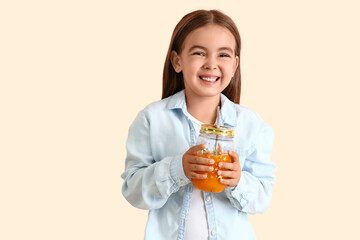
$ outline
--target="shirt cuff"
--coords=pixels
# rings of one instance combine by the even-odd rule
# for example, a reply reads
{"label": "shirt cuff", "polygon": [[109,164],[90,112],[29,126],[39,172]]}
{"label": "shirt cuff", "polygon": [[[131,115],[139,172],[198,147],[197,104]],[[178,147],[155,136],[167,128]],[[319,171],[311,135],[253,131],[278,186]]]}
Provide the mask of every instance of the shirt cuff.
{"label": "shirt cuff", "polygon": [[170,175],[174,182],[180,187],[188,184],[190,181],[185,175],[183,168],[182,159],[182,155],[178,156],[177,156],[172,159],[170,165]]}
{"label": "shirt cuff", "polygon": [[237,186],[233,187],[228,187],[225,189],[225,193],[230,200],[233,204],[235,206],[240,210],[244,207],[247,203],[248,202],[246,198],[244,198],[244,195],[246,195],[246,193],[244,193],[245,180],[242,175]]}

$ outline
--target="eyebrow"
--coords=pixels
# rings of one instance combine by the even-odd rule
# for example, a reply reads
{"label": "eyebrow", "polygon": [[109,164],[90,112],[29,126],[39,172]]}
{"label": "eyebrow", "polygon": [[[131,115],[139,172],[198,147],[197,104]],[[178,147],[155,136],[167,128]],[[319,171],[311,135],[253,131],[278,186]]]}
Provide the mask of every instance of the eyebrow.
{"label": "eyebrow", "polygon": [[[227,51],[233,53],[234,53],[233,49],[232,49],[228,47],[222,47],[217,50],[219,51]],[[208,50],[204,47],[199,45],[196,45],[192,46],[189,50],[189,52],[197,48],[205,50]]]}

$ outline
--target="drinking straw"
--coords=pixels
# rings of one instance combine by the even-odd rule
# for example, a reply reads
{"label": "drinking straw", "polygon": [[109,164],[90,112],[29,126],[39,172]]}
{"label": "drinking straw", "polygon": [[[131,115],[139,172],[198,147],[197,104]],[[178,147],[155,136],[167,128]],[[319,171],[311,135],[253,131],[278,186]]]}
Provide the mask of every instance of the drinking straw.
{"label": "drinking straw", "polygon": [[[220,127],[222,123],[221,122],[220,108],[221,107],[217,106],[217,115],[215,124],[218,129]],[[216,135],[215,148],[214,148],[215,150],[215,154],[217,151],[217,147],[218,135]]]}
{"label": "drinking straw", "polygon": [[217,106],[217,115],[215,124],[218,128],[221,124],[220,121],[221,121],[220,112],[220,108],[221,107]]}

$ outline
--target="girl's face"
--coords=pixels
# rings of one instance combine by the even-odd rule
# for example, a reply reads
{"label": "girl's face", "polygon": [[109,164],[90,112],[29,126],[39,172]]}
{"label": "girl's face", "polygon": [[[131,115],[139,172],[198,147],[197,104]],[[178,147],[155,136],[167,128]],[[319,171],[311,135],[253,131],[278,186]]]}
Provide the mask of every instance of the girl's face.
{"label": "girl's face", "polygon": [[239,62],[239,57],[235,55],[235,48],[236,44],[235,39],[231,32],[227,29],[219,25],[209,24],[211,25],[206,25],[193,31],[186,37],[180,55],[173,51],[171,61],[176,72],[182,72],[185,86],[185,92],[187,97],[212,97],[217,96],[228,86],[235,72]]}

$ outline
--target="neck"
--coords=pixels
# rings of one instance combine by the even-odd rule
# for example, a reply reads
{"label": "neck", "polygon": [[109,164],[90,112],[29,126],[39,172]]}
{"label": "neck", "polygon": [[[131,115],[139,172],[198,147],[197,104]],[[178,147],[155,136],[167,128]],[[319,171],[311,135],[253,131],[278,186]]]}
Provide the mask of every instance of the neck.
{"label": "neck", "polygon": [[220,106],[220,93],[218,96],[210,97],[201,97],[187,96],[186,94],[186,99],[187,109],[188,113],[198,120],[203,123],[212,124],[214,124],[216,120],[217,114],[217,107]]}

